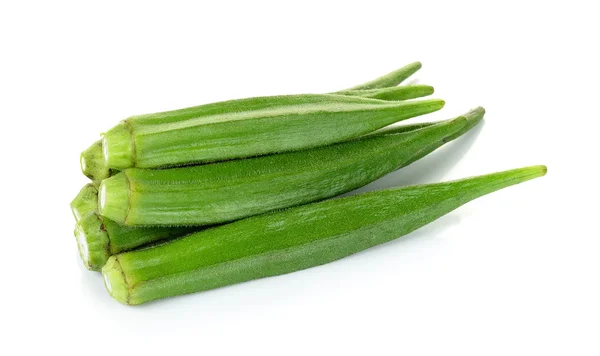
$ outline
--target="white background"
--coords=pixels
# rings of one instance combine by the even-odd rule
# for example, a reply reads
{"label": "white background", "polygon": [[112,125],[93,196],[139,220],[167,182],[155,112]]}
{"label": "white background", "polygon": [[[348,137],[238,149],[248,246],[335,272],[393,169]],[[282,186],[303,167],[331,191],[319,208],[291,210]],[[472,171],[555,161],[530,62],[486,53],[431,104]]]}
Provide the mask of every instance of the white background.
{"label": "white background", "polygon": [[[250,1],[166,2],[161,6],[150,2],[3,1],[0,6],[0,134],[2,211],[0,293],[1,355],[23,354],[32,351],[86,355],[167,353],[277,355],[291,354],[520,355],[545,354],[600,355],[600,267],[598,169],[599,26],[594,1],[453,1],[273,2]],[[408,168],[373,183],[367,189],[439,181],[536,164],[548,164],[548,176],[481,198],[407,237],[328,265],[287,275],[133,307],[120,305],[106,294],[99,274],[86,271],[78,259],[69,202],[86,181],[78,169],[79,153],[104,131],[129,115],[168,110],[220,100],[261,95],[333,91],[366,81],[418,59],[424,66],[412,82],[432,84],[447,106],[426,120],[451,118],[481,104],[488,110],[483,126]]]}

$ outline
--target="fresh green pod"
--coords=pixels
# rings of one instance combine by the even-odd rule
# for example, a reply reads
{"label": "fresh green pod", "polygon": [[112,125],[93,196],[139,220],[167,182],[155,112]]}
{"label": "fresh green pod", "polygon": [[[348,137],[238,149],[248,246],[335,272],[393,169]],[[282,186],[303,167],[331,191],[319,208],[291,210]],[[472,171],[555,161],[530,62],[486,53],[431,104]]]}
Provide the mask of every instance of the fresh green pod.
{"label": "fresh green pod", "polygon": [[156,247],[119,254],[111,257],[102,270],[106,288],[112,297],[124,304],[135,305],[162,298],[207,290],[255,279],[284,274],[328,263],[405,235],[433,221],[472,200],[503,188],[545,175],[546,166],[534,166],[449,182],[383,190],[342,198],[337,198],[250,218],[208,229]]}
{"label": "fresh green pod", "polygon": [[[365,90],[347,90],[332,94],[346,95],[385,100],[389,101],[393,100],[397,101],[420,98],[433,94],[434,90],[433,87],[426,85],[412,85],[408,86]],[[114,169],[109,169],[106,161],[104,158],[102,150],[102,141],[97,141],[89,148],[82,153],[80,161],[82,172],[89,178],[93,180],[95,186],[97,187],[101,181],[119,172]]]}
{"label": "fresh green pod", "polygon": [[351,96],[324,94],[307,94],[253,98],[220,102],[167,112],[130,117],[105,133],[102,142],[104,158],[110,168],[121,170],[130,167],[153,168],[219,161],[322,146],[351,139],[403,120],[437,111],[444,106],[444,101],[435,99],[416,101],[388,101]]}
{"label": "fresh green pod", "polygon": [[[360,96],[370,98],[379,98],[389,100],[404,100],[410,98],[416,98],[425,96],[433,93],[432,87],[430,90],[416,86],[412,86],[408,89],[402,89],[398,92],[392,91],[386,91],[385,88],[397,85],[421,68],[420,62],[415,62],[401,68],[369,82],[356,86],[351,89],[331,94],[337,94],[355,96]],[[99,182],[119,172],[108,168],[108,164],[103,155],[103,147],[100,140],[92,145],[89,149],[83,152],[81,156],[81,168],[83,173],[92,180],[97,187]],[[129,141],[126,141],[118,149],[129,150]],[[371,88],[362,91],[358,88]],[[375,90],[380,87],[384,91]]]}
{"label": "fresh green pod", "polygon": [[434,93],[434,87],[427,85],[409,85],[405,86],[393,87],[379,89],[357,90],[350,90],[340,91],[335,94],[351,96],[358,96],[366,98],[370,98],[384,100],[396,100],[396,101],[412,99],[428,96]]}
{"label": "fresh green pod", "polygon": [[334,196],[362,186],[413,161],[415,156],[422,157],[423,152],[442,145],[472,122],[480,122],[484,112],[481,107],[455,119],[408,132],[376,135],[334,145],[255,158],[223,162],[207,165],[158,170],[128,169],[103,181],[99,189],[99,214],[122,224],[132,226],[147,225],[209,225],[225,222]]}
{"label": "fresh green pod", "polygon": [[109,219],[101,217],[96,211],[98,205],[97,190],[91,183],[84,186],[71,204],[73,213],[77,221],[75,229],[75,234],[80,255],[85,267],[91,270],[99,271],[110,256],[125,251],[159,241],[182,236],[194,232],[201,231],[200,227],[130,227],[121,225]]}

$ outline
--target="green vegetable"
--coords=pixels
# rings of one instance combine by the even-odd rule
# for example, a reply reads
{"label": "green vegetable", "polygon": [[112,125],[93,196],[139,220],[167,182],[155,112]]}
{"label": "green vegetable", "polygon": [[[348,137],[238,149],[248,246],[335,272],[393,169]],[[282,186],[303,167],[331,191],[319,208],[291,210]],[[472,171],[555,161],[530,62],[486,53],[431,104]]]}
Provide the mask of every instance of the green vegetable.
{"label": "green vegetable", "polygon": [[[134,227],[121,225],[107,218],[102,217],[96,213],[98,205],[97,198],[97,189],[91,184],[87,184],[80,192],[71,204],[72,209],[77,221],[75,232],[81,256],[85,266],[92,270],[98,270],[103,266],[110,255],[142,246],[150,243],[168,238],[177,237],[200,230],[200,227]],[[393,135],[417,130],[440,123],[425,123],[408,125],[382,130],[371,135]],[[426,155],[439,146],[442,142],[436,142],[433,146],[425,148],[410,160],[413,161]],[[466,126],[456,133],[456,138],[471,128]],[[476,110],[481,114],[469,121],[475,123],[479,121],[479,117],[483,114],[480,108]]]}
{"label": "green vegetable", "polygon": [[86,184],[71,204],[73,213],[77,221],[75,233],[81,258],[87,269],[99,271],[111,255],[158,241],[182,236],[202,229],[198,227],[131,227],[123,226],[109,219],[104,218],[96,213],[97,205],[97,189],[91,184]]}
{"label": "green vegetable", "polygon": [[128,169],[102,182],[99,189],[99,214],[125,225],[207,225],[225,222],[334,196],[362,186],[423,156],[465,131],[481,120],[484,113],[483,108],[478,108],[458,118],[412,131],[397,133],[393,130],[340,144],[280,154],[199,166],[158,170]]}
{"label": "green vegetable", "polygon": [[[416,98],[429,95],[433,92],[433,88],[426,86],[410,86],[396,90],[387,90],[388,87],[397,85],[421,68],[421,63],[415,62],[367,83],[333,94],[337,94],[353,96],[360,96],[368,98],[376,98],[388,100],[402,100],[410,98]],[[88,177],[93,180],[96,185],[102,180],[107,178],[112,175],[116,174],[117,170],[108,168],[108,162],[104,159],[102,142],[98,141],[92,145],[89,149],[83,152],[81,156],[81,164],[82,172]],[[123,150],[127,151],[133,148],[128,145],[132,142],[129,136],[125,134],[126,140],[122,142],[115,142],[119,146],[116,151]],[[125,153],[126,156],[134,154],[136,150],[132,152]],[[371,88],[366,90],[358,90],[361,88]],[[379,88],[382,90],[371,90],[375,88]],[[125,166],[130,167],[129,162]],[[131,158],[126,158],[127,162]]]}
{"label": "green vegetable", "polygon": [[172,111],[131,117],[125,120],[104,134],[102,146],[105,160],[110,168],[122,170],[130,167],[151,168],[219,161],[322,146],[354,138],[399,121],[440,110],[444,104],[442,100],[402,101],[387,101],[350,96],[323,94],[309,94],[267,97],[261,97],[221,102]]}
{"label": "green vegetable", "polygon": [[403,236],[429,223],[474,199],[503,188],[545,175],[546,166],[534,166],[450,182],[384,190],[343,198],[339,198],[254,217],[202,231],[157,247],[123,253],[111,257],[102,270],[107,290],[117,300],[125,304],[135,305],[162,298],[211,289],[259,278],[284,274],[324,264]]}

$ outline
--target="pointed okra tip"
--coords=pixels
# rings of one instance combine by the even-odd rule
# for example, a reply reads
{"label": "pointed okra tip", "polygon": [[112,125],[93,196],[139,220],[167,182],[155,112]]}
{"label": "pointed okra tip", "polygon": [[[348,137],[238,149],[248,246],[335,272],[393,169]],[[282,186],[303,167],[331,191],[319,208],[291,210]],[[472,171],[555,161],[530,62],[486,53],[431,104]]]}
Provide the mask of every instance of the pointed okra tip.
{"label": "pointed okra tip", "polygon": [[511,185],[520,183],[537,178],[545,176],[547,173],[547,167],[544,165],[535,165],[511,170],[494,174],[490,174],[489,176],[497,180],[500,180],[502,184]]}
{"label": "pointed okra tip", "polygon": [[420,61],[416,61],[407,65],[406,67],[413,69],[415,72],[421,69],[422,67],[422,63]]}
{"label": "pointed okra tip", "polygon": [[467,131],[474,127],[475,126],[480,122],[481,122],[486,112],[484,108],[480,106],[471,110],[462,116],[467,120],[466,129]]}
{"label": "pointed okra tip", "polygon": [[129,287],[125,279],[125,275],[118,259],[118,255],[110,257],[102,269],[102,273],[105,286],[108,292],[114,299],[123,304],[130,305],[130,292]]}
{"label": "pointed okra tip", "polygon": [[485,110],[483,107],[479,106],[473,109],[472,109],[465,114],[463,116],[468,119],[472,119],[479,120],[484,116],[486,111]]}
{"label": "pointed okra tip", "polygon": [[450,124],[454,122],[458,121],[463,123],[462,127],[446,137],[444,140],[445,142],[449,142],[459,137],[468,132],[478,124],[483,118],[486,110],[482,107],[477,107],[464,114],[457,117],[453,119],[446,121],[446,124]]}
{"label": "pointed okra tip", "polygon": [[534,166],[536,171],[539,173],[538,177],[541,177],[546,175],[548,170],[547,171],[547,166],[543,165],[537,165],[539,166]]}

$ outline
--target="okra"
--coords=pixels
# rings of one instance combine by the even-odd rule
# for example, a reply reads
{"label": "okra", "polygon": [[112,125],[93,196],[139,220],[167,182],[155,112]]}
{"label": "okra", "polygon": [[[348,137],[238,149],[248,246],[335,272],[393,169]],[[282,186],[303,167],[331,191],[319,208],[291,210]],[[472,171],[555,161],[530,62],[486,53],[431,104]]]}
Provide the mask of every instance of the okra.
{"label": "okra", "polygon": [[130,117],[104,134],[103,141],[103,153],[108,167],[120,170],[131,167],[152,168],[212,162],[322,146],[351,139],[403,120],[433,112],[442,108],[445,102],[436,99],[413,101],[388,101],[351,96],[324,94],[308,94],[252,98],[220,102],[173,111]]}
{"label": "okra", "polygon": [[334,145],[299,151],[205,165],[161,170],[128,169],[103,181],[99,189],[99,211],[101,215],[124,225],[208,225],[225,222],[334,196],[362,186],[419,158],[448,141],[458,133],[465,133],[464,129],[480,121],[484,113],[483,108],[477,108],[464,115],[451,120],[412,131],[375,135]]}
{"label": "okra", "polygon": [[[433,88],[424,86],[412,86],[395,91],[387,91],[386,88],[397,85],[421,68],[420,62],[415,62],[369,82],[354,87],[348,90],[341,91],[333,94],[356,96],[360,96],[370,98],[379,98],[387,100],[402,100],[410,98],[416,98],[429,95],[433,92]],[[104,159],[102,143],[98,141],[81,154],[81,168],[83,173],[93,181],[96,185],[102,180],[117,172],[113,169],[109,169],[108,162]],[[126,145],[131,141],[127,140],[121,148],[128,149],[130,148]],[[372,90],[380,87],[383,91]],[[372,88],[365,90],[361,90],[361,88]]]}
{"label": "okra", "polygon": [[135,305],[162,298],[207,290],[255,279],[284,274],[328,263],[405,235],[433,221],[472,200],[503,188],[545,175],[546,166],[533,166],[449,182],[383,190],[342,198],[338,198],[253,217],[208,229],[156,247],[128,252],[112,256],[102,270],[106,288],[112,297],[124,304]]}
{"label": "okra", "polygon": [[133,227],[123,226],[109,219],[101,217],[97,212],[97,189],[91,184],[86,184],[70,205],[77,222],[75,230],[75,234],[80,255],[85,267],[91,270],[99,271],[110,256],[125,251],[159,241],[181,236],[198,231],[202,228],[194,227]]}
{"label": "okra", "polygon": [[[72,209],[77,221],[75,232],[81,257],[85,266],[91,270],[98,270],[103,266],[110,255],[140,247],[155,242],[170,238],[179,237],[189,233],[199,231],[201,227],[134,227],[121,225],[107,218],[104,218],[97,213],[98,201],[98,191],[91,183],[83,187],[71,204]],[[421,123],[401,126],[380,131],[371,135],[392,135],[414,131],[440,123]],[[432,147],[417,154],[422,157],[436,149]],[[471,128],[466,126],[455,135],[458,136]],[[478,122],[474,118],[471,122]],[[415,156],[412,160],[419,158]]]}

